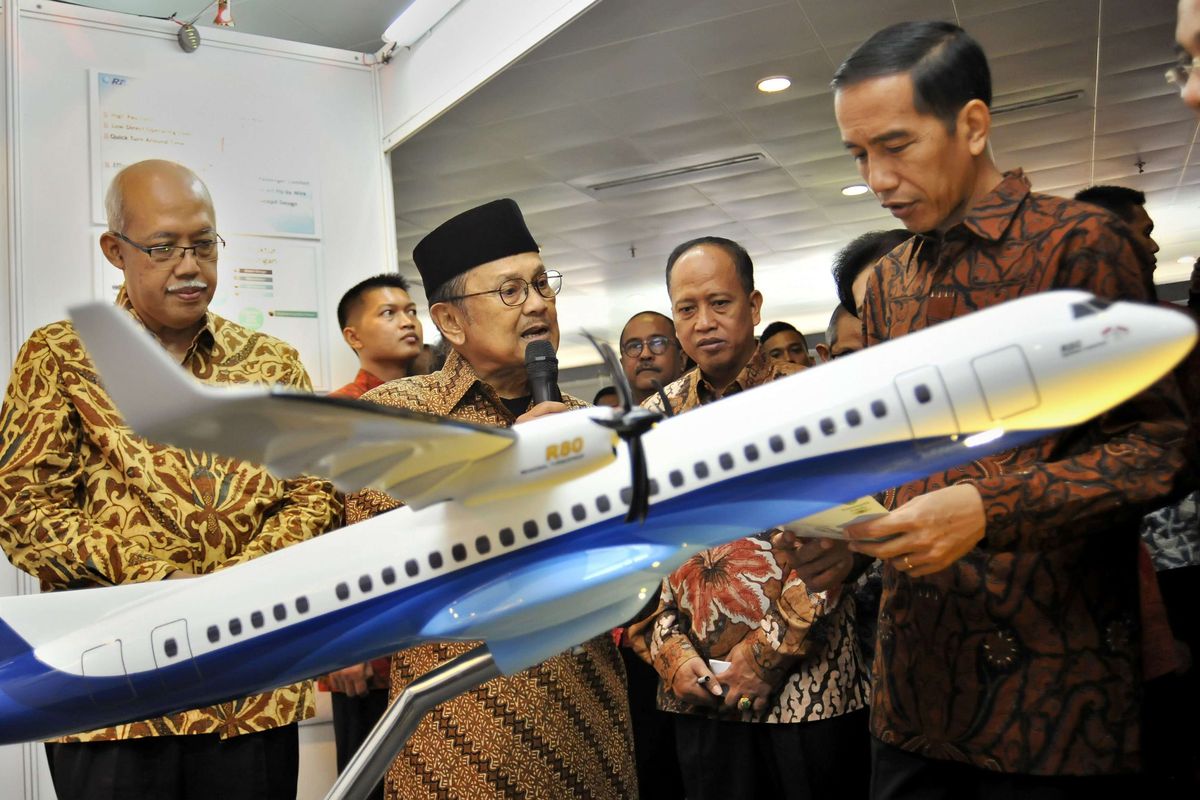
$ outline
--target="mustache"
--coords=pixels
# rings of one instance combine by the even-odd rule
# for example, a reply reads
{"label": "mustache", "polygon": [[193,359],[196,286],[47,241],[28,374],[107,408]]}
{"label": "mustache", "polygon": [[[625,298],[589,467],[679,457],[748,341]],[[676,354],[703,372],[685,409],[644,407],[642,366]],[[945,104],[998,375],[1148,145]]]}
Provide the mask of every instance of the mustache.
{"label": "mustache", "polygon": [[196,279],[192,279],[174,285],[167,288],[167,293],[175,293],[194,290],[204,291],[208,289],[208,283],[204,281]]}

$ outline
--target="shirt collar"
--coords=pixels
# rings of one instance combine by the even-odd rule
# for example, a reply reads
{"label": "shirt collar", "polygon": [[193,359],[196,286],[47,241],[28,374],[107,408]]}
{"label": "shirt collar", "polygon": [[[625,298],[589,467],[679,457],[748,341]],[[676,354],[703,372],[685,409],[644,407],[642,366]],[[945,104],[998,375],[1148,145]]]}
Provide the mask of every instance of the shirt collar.
{"label": "shirt collar", "polygon": [[719,394],[700,371],[699,367],[695,368],[694,387],[701,403],[707,403],[762,384],[774,379],[779,373],[775,362],[768,357],[760,344],[756,346],[751,358],[738,374],[734,381]]}
{"label": "shirt collar", "polygon": [[385,383],[386,382],[364,369],[360,368],[354,380],[354,384],[361,389],[364,393]]}
{"label": "shirt collar", "polygon": [[[1030,183],[1020,168],[1004,173],[1003,179],[991,192],[970,208],[960,225],[972,234],[990,241],[997,242],[1004,238],[1022,204],[1031,191]],[[936,240],[944,238],[935,233],[917,234],[918,240]]]}
{"label": "shirt collar", "polygon": [[495,407],[500,414],[507,417],[512,416],[492,387],[480,379],[469,362],[456,351],[451,349],[441,370],[430,376],[432,383],[429,403],[424,410],[434,414],[448,416],[473,390],[477,391]]}
{"label": "shirt collar", "polygon": [[[216,315],[206,309],[204,324],[194,337],[184,361],[199,347],[203,347],[207,350],[211,350],[215,342]],[[143,327],[149,330],[130,300],[126,287],[123,283],[114,302],[117,306],[123,308]]]}

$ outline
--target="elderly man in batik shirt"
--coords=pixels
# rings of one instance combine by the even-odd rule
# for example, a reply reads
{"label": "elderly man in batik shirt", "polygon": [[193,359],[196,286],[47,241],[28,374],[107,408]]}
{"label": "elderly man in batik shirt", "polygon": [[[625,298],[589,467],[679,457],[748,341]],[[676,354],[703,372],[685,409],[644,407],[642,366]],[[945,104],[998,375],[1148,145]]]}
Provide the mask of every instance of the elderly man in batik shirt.
{"label": "elderly man in batik shirt", "polygon": [[[0,543],[14,565],[38,578],[43,592],[197,576],[226,568],[321,533],[336,523],[342,508],[329,483],[308,478],[281,481],[252,464],[147,442],[129,431],[100,382],[76,331],[69,322],[56,322],[34,331],[19,352],[0,417]],[[216,288],[219,237],[209,190],[191,171],[171,162],[147,161],[128,166],[115,177],[107,197],[109,228],[99,239],[103,253],[126,277],[117,301],[193,376],[208,383],[265,383],[310,391],[310,382],[295,350],[280,340],[242,327],[206,311]],[[243,699],[66,737],[46,746],[59,800],[97,796],[96,792],[115,787],[123,797],[295,798],[299,756],[296,722],[316,713],[310,681]]]}
{"label": "elderly man in batik shirt", "polygon": [[[491,681],[428,712],[387,774],[386,791],[389,798],[587,797],[600,798],[637,798],[623,666],[612,638],[604,634],[525,671]],[[561,274],[547,270],[515,202],[499,200],[468,210],[444,223],[421,241],[412,253],[426,290],[431,316],[451,350],[443,368],[436,373],[390,382],[363,395],[363,400],[499,427],[586,405],[573,397],[532,406],[523,353],[530,341],[559,342],[555,298],[561,286]],[[469,642],[417,646],[393,655],[391,681],[393,698],[417,677],[474,647]],[[398,506],[394,500],[370,490],[347,498],[347,522],[355,522]]]}
{"label": "elderly man in batik shirt", "polygon": [[[628,631],[634,649],[655,666],[662,680],[660,708],[677,713],[675,731],[682,775],[689,800],[742,797],[812,798],[865,796],[867,786],[866,675],[853,631],[853,600],[840,590],[814,594],[793,574],[790,537],[777,531],[709,549],[689,559],[664,581],[658,609]],[[664,390],[674,412],[679,414],[805,369],[801,365],[771,360],[753,336],[763,297],[754,289],[752,259],[736,242],[708,236],[679,246],[668,261],[667,282],[676,328],[683,349],[698,365]],[[643,404],[649,409],[664,410],[656,395]],[[726,670],[718,673],[711,660],[731,662]]]}

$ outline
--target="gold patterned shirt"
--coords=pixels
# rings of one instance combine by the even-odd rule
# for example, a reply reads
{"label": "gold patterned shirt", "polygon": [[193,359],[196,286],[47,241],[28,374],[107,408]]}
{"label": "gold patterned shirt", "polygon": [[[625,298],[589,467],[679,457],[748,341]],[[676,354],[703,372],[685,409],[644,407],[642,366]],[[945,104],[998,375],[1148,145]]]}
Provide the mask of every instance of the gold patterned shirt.
{"label": "gold patterned shirt", "polygon": [[[35,330],[19,351],[0,417],[0,543],[14,566],[37,577],[43,591],[73,590],[163,579],[174,571],[207,574],[322,533],[338,521],[341,505],[330,484],[309,477],[280,481],[260,467],[232,459],[154,444],[131,432],[103,387],[73,325],[63,320]],[[280,340],[249,330],[210,313],[183,360],[183,368],[206,383],[267,383],[308,390],[312,387],[295,350]],[[58,741],[91,741],[216,732],[223,738],[293,723],[316,713],[310,681],[231,702],[70,736]],[[138,319],[123,290],[117,301]]]}
{"label": "gold patterned shirt", "polygon": [[[556,798],[637,798],[637,787],[624,668],[611,637],[605,633],[523,672],[491,681],[428,712],[389,771],[385,785],[388,800],[415,798],[453,798],[467,800],[501,797]],[[452,351],[441,371],[392,381],[365,394],[363,400],[499,427],[512,427],[515,417],[492,387],[479,379],[468,362]],[[471,649],[476,643],[446,643],[417,646],[397,653],[392,657],[391,682],[393,700],[405,686],[436,666]],[[383,493],[367,491],[347,496],[346,523],[357,522],[401,505]],[[563,402],[573,409],[587,404],[566,395]]]}
{"label": "gold patterned shirt", "polygon": [[[690,558],[663,581],[658,608],[650,616],[631,626],[628,635],[633,649],[662,675],[658,700],[659,707],[667,711],[772,723],[798,723],[831,718],[866,707],[868,677],[853,629],[853,599],[838,592],[811,592],[793,570],[790,548],[767,532],[711,548]],[[757,675],[778,687],[762,712],[727,712],[687,704],[668,690],[676,671],[690,658],[723,659],[743,640],[749,640]],[[771,360],[760,346],[732,383],[718,393],[696,367],[663,390],[676,415],[797,372],[804,367]],[[664,411],[662,400],[655,394],[642,404],[650,410]]]}

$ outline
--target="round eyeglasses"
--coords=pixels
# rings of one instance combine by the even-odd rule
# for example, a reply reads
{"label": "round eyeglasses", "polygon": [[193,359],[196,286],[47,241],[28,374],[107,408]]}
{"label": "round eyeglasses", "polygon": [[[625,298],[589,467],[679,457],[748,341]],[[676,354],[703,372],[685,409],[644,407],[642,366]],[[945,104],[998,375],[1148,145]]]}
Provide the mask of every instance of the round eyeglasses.
{"label": "round eyeglasses", "polygon": [[123,234],[116,231],[110,231],[111,234],[138,250],[146,254],[153,263],[160,265],[174,265],[180,262],[188,251],[192,252],[196,260],[200,262],[209,262],[217,260],[220,248],[225,245],[225,241],[218,234],[212,233],[213,239],[199,241],[190,246],[166,245],[146,246],[133,241]]}
{"label": "round eyeglasses", "polygon": [[534,278],[532,282],[519,278],[511,278],[506,280],[496,289],[470,293],[444,298],[444,301],[460,300],[465,298],[490,294],[498,294],[501,301],[508,306],[521,306],[528,299],[530,286],[534,288],[541,297],[547,300],[553,300],[561,290],[563,276],[558,271],[547,271]]}
{"label": "round eyeglasses", "polygon": [[1168,68],[1165,73],[1165,77],[1168,83],[1173,86],[1182,91],[1186,85],[1190,77],[1191,72],[1200,64],[1200,57],[1195,58],[1185,53],[1180,55],[1177,63]]}
{"label": "round eyeglasses", "polygon": [[661,355],[673,344],[674,340],[667,336],[661,335],[654,335],[644,340],[638,339],[630,339],[621,344],[621,350],[624,355],[630,358],[637,358],[641,356],[644,346],[652,355]]}

